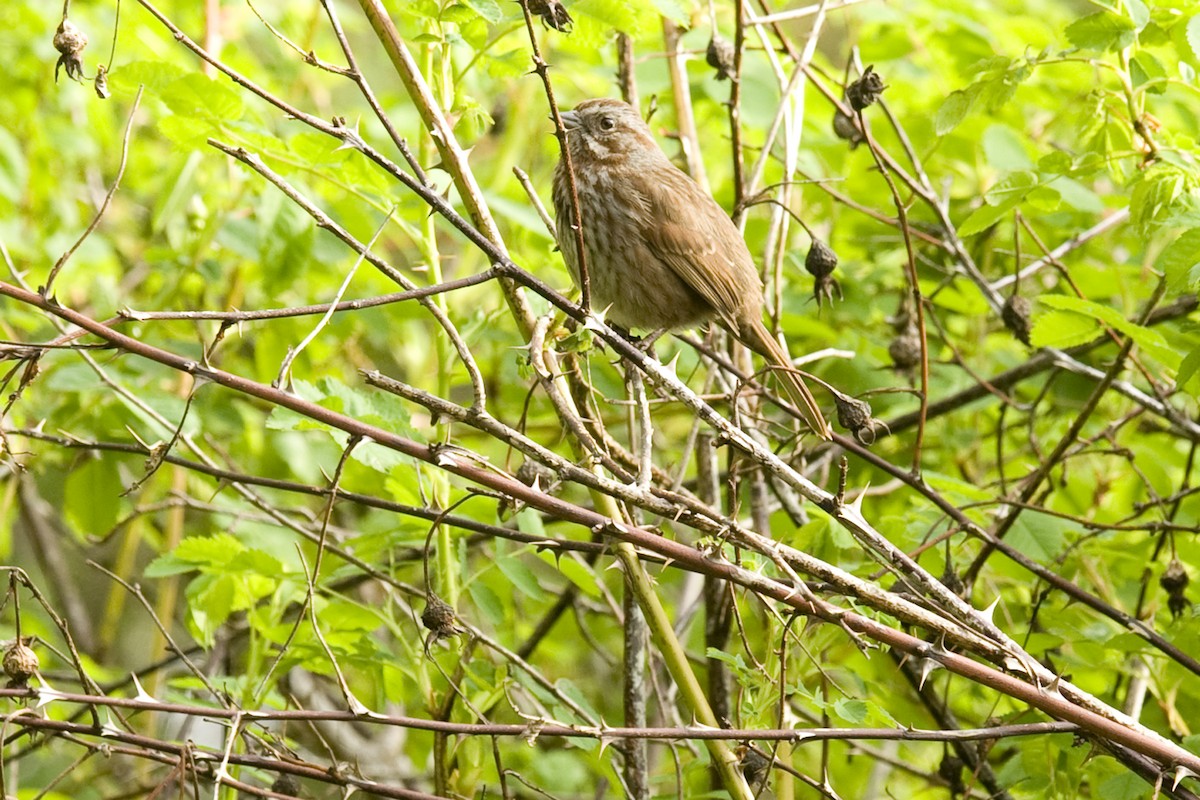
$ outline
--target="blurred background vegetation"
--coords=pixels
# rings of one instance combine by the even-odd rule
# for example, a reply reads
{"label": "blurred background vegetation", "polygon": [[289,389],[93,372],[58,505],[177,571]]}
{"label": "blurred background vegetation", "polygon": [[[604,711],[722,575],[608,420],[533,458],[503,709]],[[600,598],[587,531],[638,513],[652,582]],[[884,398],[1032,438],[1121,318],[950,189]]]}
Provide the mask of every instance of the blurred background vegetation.
{"label": "blurred background vegetation", "polygon": [[[924,485],[984,527],[994,525],[1014,484],[1039,466],[1084,409],[1091,418],[1005,540],[1039,563],[1194,653],[1200,622],[1184,591],[1172,610],[1160,578],[1174,560],[1187,574],[1200,557],[1192,479],[1198,334],[1189,316],[1200,262],[1196,153],[1200,4],[1189,2],[864,2],[823,6],[810,79],[783,93],[817,13],[746,27],[740,98],[744,163],[751,174],[774,122],[787,118],[744,207],[746,241],[767,272],[769,312],[797,355],[834,349],[805,367],[890,422],[917,410],[918,371],[896,351],[913,318],[896,206],[869,147],[837,136],[832,102],[868,63],[885,79],[887,108],[866,113],[877,148],[928,183],[958,234],[902,183],[929,320],[930,401],[947,398],[1030,361],[1041,346],[1077,346],[1110,331],[1135,343],[1127,379],[1174,410],[1167,417],[1114,390],[1090,405],[1096,378],[1047,367],[980,399],[930,416],[919,459]],[[45,310],[0,300],[5,409],[0,474],[0,561],[21,568],[68,624],[87,672],[107,693],[136,696],[130,673],[158,700],[240,707],[345,708],[328,655],[332,652],[355,696],[374,711],[468,721],[523,722],[514,709],[583,725],[564,697],[611,725],[621,724],[621,582],[608,554],[595,561],[455,529],[439,530],[436,560],[422,563],[430,521],[344,500],[335,506],[315,601],[326,643],[294,618],[306,594],[326,499],[273,486],[249,486],[146,456],[157,445],[194,464],[323,489],[337,469],[347,437],[278,407],[107,348],[88,336],[31,360],[14,344],[47,343],[62,333]],[[420,286],[485,271],[489,258],[360,153],[288,116],[202,63],[140,2],[115,3],[72,2],[69,19],[88,36],[81,84],[55,73],[58,4],[9,0],[0,6],[0,234],[6,282],[36,289],[94,219],[128,150],[119,190],[52,285],[56,300],[144,342],[267,384],[279,378],[282,361],[317,326],[315,315],[246,322],[140,319],[138,312],[255,310],[331,302],[352,270],[346,300],[398,291],[270,183],[208,144],[210,138],[254,153],[354,236]],[[512,169],[523,169],[546,204],[558,149],[520,5],[506,0],[399,0],[386,7],[450,121],[514,262],[559,290],[571,288],[554,242]],[[535,26],[559,105],[619,94],[617,32],[631,43],[639,103],[664,148],[682,167],[680,101],[695,119],[699,156],[715,199],[733,213],[729,86],[704,59],[713,31],[735,38],[733,2],[569,0],[570,32]],[[234,750],[265,753],[267,739],[387,785],[463,797],[498,796],[501,760],[512,796],[609,797],[622,793],[620,749],[591,740],[452,739],[388,727],[287,723],[239,740]],[[863,652],[836,626],[808,627],[788,656],[785,717],[780,721],[779,644],[785,621],[738,589],[738,619],[726,653],[706,653],[701,621],[678,626],[697,670],[716,657],[733,673],[732,726],[944,727],[885,652]],[[364,385],[359,370],[376,370],[466,406],[472,400],[466,373],[439,325],[414,301],[337,314],[298,354],[281,384],[298,395],[422,442],[454,442],[515,473],[522,459],[504,443]],[[1123,627],[1070,600],[1006,558],[992,555],[969,588],[976,608],[1000,601],[995,621],[1041,662],[1196,753],[1200,678]],[[326,121],[338,117],[396,162],[401,156],[351,80],[305,62],[345,65],[328,16],[319,3],[161,1],[156,10],[227,65],[285,102]],[[486,377],[489,413],[570,458],[560,422],[532,379],[525,339],[494,281],[437,296]],[[843,798],[990,796],[996,791],[949,761],[944,742],[855,742],[797,745],[790,765]],[[84,759],[96,744],[8,731],[3,788],[20,798],[175,796],[171,767],[126,756]],[[343,489],[394,503],[441,509],[536,536],[587,539],[586,530],[473,494],[466,482],[367,442],[356,448],[339,479]],[[993,741],[984,758],[1006,797],[1150,797],[1154,787],[1064,734]],[[851,458],[849,491],[867,491],[862,510],[899,549],[920,552],[921,566],[950,581],[980,549],[914,485]],[[462,208],[427,130],[360,7],[338,2],[339,21],[380,104],[440,192]],[[770,504],[764,533],[888,587],[893,581],[852,537],[811,506],[806,523]],[[575,601],[527,659],[543,683],[495,649],[457,639],[428,648],[420,620],[427,581],[462,617],[509,650],[518,650],[568,586]],[[1014,700],[939,671],[924,689],[967,726],[1044,720]],[[1020,342],[944,242],[956,239],[999,297],[1013,295],[1012,274],[1083,233],[1085,240],[1014,286],[1033,302],[1032,347]],[[709,790],[708,754],[698,743],[673,741],[650,746],[653,795],[696,797]],[[584,350],[599,412],[617,439],[627,443],[625,385],[614,356],[577,332],[559,346]],[[693,487],[692,414],[678,403],[654,403],[655,464]],[[24,587],[20,633],[38,637],[43,679],[61,691],[82,691],[57,627]],[[777,247],[779,182],[791,181],[787,204],[839,257],[836,298],[818,304],[804,262],[811,236],[793,222]],[[226,729],[158,712],[129,720],[148,736],[224,749]],[[677,620],[696,609],[695,576],[656,567],[657,590]],[[663,339],[656,351],[699,391],[711,366],[689,345]],[[653,657],[651,724],[690,724]],[[912,465],[916,425],[899,423],[872,451],[905,471]],[[754,503],[737,473],[724,482],[726,511],[749,518]],[[1078,357],[1103,373],[1121,348],[1118,340]],[[813,457],[812,480],[836,489],[836,460]],[[156,615],[197,668],[184,669],[153,621]],[[229,769],[252,788],[272,785],[269,770]],[[782,416],[762,425],[797,460]],[[338,788],[304,780],[300,797],[340,797]],[[112,97],[100,100],[90,80],[104,62]],[[672,30],[687,92],[670,80]],[[747,18],[799,8],[746,2]],[[67,720],[79,709],[55,702],[37,712]],[[0,638],[17,636],[11,592]],[[659,519],[665,534],[694,542],[696,533]],[[766,791],[821,796],[800,782]],[[1176,310],[1152,327],[1143,314],[1156,307]],[[588,505],[584,489],[566,486],[562,497]],[[746,552],[744,564],[768,571],[767,559]],[[140,599],[92,562],[145,592]]]}

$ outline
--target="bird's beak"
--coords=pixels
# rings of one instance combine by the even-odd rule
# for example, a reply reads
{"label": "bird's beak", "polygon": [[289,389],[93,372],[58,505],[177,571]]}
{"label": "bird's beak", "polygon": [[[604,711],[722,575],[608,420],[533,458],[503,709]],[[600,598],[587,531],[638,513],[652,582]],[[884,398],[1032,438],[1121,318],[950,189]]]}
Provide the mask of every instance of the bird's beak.
{"label": "bird's beak", "polygon": [[574,130],[580,127],[581,123],[577,111],[567,111],[561,113],[560,117],[564,127],[568,131]]}

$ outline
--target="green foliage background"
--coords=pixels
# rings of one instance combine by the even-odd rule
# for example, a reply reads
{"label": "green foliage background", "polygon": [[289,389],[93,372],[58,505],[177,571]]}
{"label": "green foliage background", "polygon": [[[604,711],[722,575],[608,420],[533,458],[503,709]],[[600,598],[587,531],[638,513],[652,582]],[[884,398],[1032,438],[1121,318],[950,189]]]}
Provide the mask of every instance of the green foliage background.
{"label": "green foliage background", "polygon": [[[864,2],[830,12],[813,62],[836,93],[853,46],[886,80],[886,100],[981,272],[992,282],[1043,255],[1016,215],[1051,249],[1118,213],[1122,221],[1018,285],[1034,303],[1033,346],[1067,347],[1093,340],[1107,326],[1136,342],[1129,381],[1167,396],[1182,420],[1195,420],[1200,337],[1186,313],[1158,326],[1140,325],[1142,309],[1188,297],[1200,279],[1200,213],[1196,139],[1200,27],[1199,3]],[[123,3],[108,101],[54,73],[56,5],[13,0],[0,6],[0,239],[10,274],[36,288],[86,227],[115,176],[135,95],[127,166],[111,207],[54,283],[57,300],[98,320],[133,311],[259,309],[329,302],[356,262],[351,253],[272,186],[205,143],[209,137],[254,152],[363,242],[381,228],[375,250],[421,285],[486,270],[483,255],[356,151],[309,129],[201,66],[139,3]],[[0,559],[28,570],[60,611],[72,595],[83,609],[71,620],[93,678],[116,693],[137,691],[124,680],[167,652],[144,607],[85,561],[92,559],[142,587],[152,608],[210,669],[211,679],[241,707],[288,706],[288,670],[332,676],[330,660],[311,628],[292,622],[316,548],[288,526],[319,530],[323,499],[257,487],[258,507],[221,480],[167,463],[146,480],[145,455],[80,444],[169,442],[174,427],[228,471],[326,487],[346,439],[296,415],[211,385],[198,390],[185,414],[191,382],[166,368],[107,350],[47,353],[4,417]],[[356,696],[370,708],[427,717],[446,702],[446,674],[457,674],[465,699],[494,721],[518,721],[504,693],[535,698],[552,718],[578,722],[564,695],[613,725],[621,721],[619,572],[515,543],[449,530],[430,568],[438,593],[506,648],[517,648],[569,583],[584,599],[529,659],[559,696],[487,648],[424,647],[422,553],[429,521],[340,501],[330,528],[338,548],[413,590],[371,579],[346,557],[326,554],[315,600],[325,637]],[[1157,580],[1173,556],[1194,570],[1198,504],[1189,487],[1195,438],[1110,391],[1066,460],[1006,539],[1026,554],[1194,653],[1200,622],[1191,602],[1174,618]],[[852,149],[832,132],[830,102],[810,85],[804,90],[795,211],[838,252],[841,300],[818,307],[802,263],[809,236],[791,227],[777,316],[795,355],[830,347],[854,353],[809,367],[847,395],[912,386],[913,376],[892,368],[893,323],[906,291],[904,241],[892,224],[896,209],[866,145]],[[570,287],[558,253],[511,168],[525,169],[544,202],[558,155],[519,6],[510,2],[393,2],[389,10],[449,115],[515,262],[557,288]],[[704,62],[709,9],[689,0],[578,0],[571,34],[538,31],[560,105],[616,94],[614,30],[633,37],[638,88],[667,153],[678,155],[677,120],[662,42],[663,16],[680,24],[702,154],[715,197],[728,209],[733,199],[726,84]],[[358,371],[375,369],[465,405],[471,399],[465,372],[429,314],[410,302],[336,315],[295,360],[288,385],[296,394],[421,441],[454,441],[512,472],[521,461],[501,443],[365,386]],[[1119,708],[1135,680],[1150,684],[1140,720],[1199,753],[1200,679],[1122,628],[1045,587],[1017,565],[993,555],[972,589],[977,608],[998,600],[997,622],[1036,656]],[[1086,405],[1094,380],[1048,369],[1011,388],[1014,409],[987,398],[929,420],[921,460],[925,484],[985,526],[994,523],[1003,491],[1035,468]],[[310,67],[254,15],[324,62],[344,63],[319,5],[262,2],[221,7],[219,58],[269,91],[324,119],[340,116],[388,154],[387,137],[348,79]],[[861,653],[841,630],[810,627],[788,662],[789,725],[937,727],[885,653]],[[931,304],[931,400],[946,397],[1031,359],[946,251],[918,241],[920,285]],[[568,455],[556,416],[531,383],[524,341],[493,282],[439,297],[488,379],[490,413]],[[999,741],[988,756],[1011,797],[1150,797],[1151,786],[1059,735]],[[943,797],[942,744],[845,745],[797,747],[793,766],[850,796]],[[156,767],[90,760],[58,741],[7,744],[5,755],[28,748],[5,789],[22,797],[106,798],[163,780]],[[346,466],[342,487],[399,504],[446,507],[489,524],[509,521],[497,504],[437,470],[365,443]],[[780,620],[740,595],[744,636],[730,640],[737,727],[778,727]],[[501,743],[504,765],[556,797],[586,796],[619,780],[615,751],[585,739]],[[942,513],[911,487],[852,459],[850,489],[873,487],[862,508],[896,545],[909,551],[950,530]],[[357,6],[338,6],[364,75],[430,175],[457,202],[419,118]],[[268,384],[316,318],[298,317],[236,325],[210,353],[213,365]],[[753,164],[780,103],[780,85],[758,37],[749,34],[741,96],[747,163]],[[816,509],[800,528],[776,510],[770,534],[864,577],[879,569],[848,535]],[[930,679],[964,726],[1040,720],[1021,704],[940,672]],[[705,749],[677,743],[652,749],[656,793],[697,796],[709,785]],[[199,361],[221,328],[217,321],[124,321],[120,331]],[[450,791],[468,797],[498,790],[489,741],[455,740]],[[397,765],[390,779],[431,792],[433,736],[413,732],[371,755]],[[676,404],[655,405],[656,464],[680,465],[692,417]],[[84,59],[89,76],[112,45],[113,4],[73,3],[70,16],[92,39]],[[48,316],[7,299],[0,306],[0,338],[45,343],[59,334]],[[213,700],[175,666],[147,677],[150,693],[190,704]],[[968,564],[980,545],[959,534],[920,555],[932,574]],[[589,350],[590,377],[603,397],[625,396],[608,351]],[[163,1],[161,11],[197,41],[205,29],[204,4]],[[588,533],[525,510],[511,521],[525,533],[580,539]],[[663,341],[657,353],[700,387],[704,371],[692,347]],[[914,428],[881,438],[873,451],[897,466],[911,464]],[[370,297],[397,287],[365,263],[353,275],[346,297]],[[918,406],[913,393],[870,394],[875,416],[888,421]],[[896,134],[877,107],[866,114],[881,147],[909,166]],[[772,213],[762,204],[747,210],[746,240],[760,256]],[[656,568],[660,596],[677,612],[686,576]],[[58,643],[55,627],[25,599],[23,631]],[[910,210],[912,229],[942,239],[936,214],[917,201]],[[44,674],[59,688],[73,681],[66,661],[42,649]],[[608,427],[625,441],[624,407],[601,403]],[[1080,358],[1104,371],[1119,347],[1109,343]],[[685,642],[702,667],[702,625],[691,625]],[[808,21],[784,22],[784,32],[802,46]],[[716,20],[731,38],[734,12],[720,1]],[[780,180],[782,152],[774,153],[763,184]],[[272,778],[244,769],[241,780],[265,786]],[[63,770],[58,795],[36,793]],[[156,720],[149,729],[173,737],[172,722]],[[564,497],[587,504],[584,490],[568,486]],[[688,723],[654,706],[662,724]],[[281,732],[314,747],[299,726]],[[15,636],[10,603],[2,631]],[[836,468],[816,476],[834,488]],[[197,460],[181,440],[172,452]]]}

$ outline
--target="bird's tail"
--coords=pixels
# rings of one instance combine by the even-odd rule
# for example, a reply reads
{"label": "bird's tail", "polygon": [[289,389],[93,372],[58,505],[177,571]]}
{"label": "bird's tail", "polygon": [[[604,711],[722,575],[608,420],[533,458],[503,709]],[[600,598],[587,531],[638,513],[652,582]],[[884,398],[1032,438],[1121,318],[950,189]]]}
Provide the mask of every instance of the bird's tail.
{"label": "bird's tail", "polygon": [[805,421],[816,434],[827,441],[832,439],[830,426],[823,416],[813,395],[791,362],[790,358],[760,320],[756,320],[752,325],[742,327],[739,338],[749,347],[768,360],[771,366],[775,367],[784,389],[801,414]]}

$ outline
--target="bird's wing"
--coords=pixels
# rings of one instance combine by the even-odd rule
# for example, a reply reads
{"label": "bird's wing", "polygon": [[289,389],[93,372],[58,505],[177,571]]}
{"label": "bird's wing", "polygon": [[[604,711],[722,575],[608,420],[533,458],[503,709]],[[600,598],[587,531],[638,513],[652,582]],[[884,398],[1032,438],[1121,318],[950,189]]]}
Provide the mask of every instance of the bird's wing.
{"label": "bird's wing", "polygon": [[751,258],[737,228],[717,203],[685,174],[676,171],[666,181],[656,172],[654,182],[647,180],[642,187],[652,215],[647,231],[646,241],[652,252],[691,288],[712,306],[724,323],[733,331],[739,331],[738,310],[761,301],[761,284]]}

